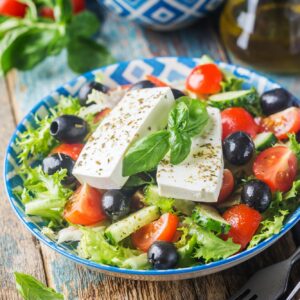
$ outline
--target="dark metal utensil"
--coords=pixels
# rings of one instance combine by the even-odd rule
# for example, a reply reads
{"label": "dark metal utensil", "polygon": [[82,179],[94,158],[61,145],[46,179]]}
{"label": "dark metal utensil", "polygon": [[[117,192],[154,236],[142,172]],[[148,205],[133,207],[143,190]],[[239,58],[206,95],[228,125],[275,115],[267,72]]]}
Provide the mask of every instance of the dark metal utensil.
{"label": "dark metal utensil", "polygon": [[294,288],[287,298],[286,300],[292,300],[296,294],[300,289],[300,280],[298,283]]}
{"label": "dark metal utensil", "polygon": [[[292,266],[296,261],[300,259],[300,244],[298,244],[298,247],[291,257],[281,262],[272,265],[256,272],[242,288],[238,292],[231,296],[229,300],[275,300],[279,298],[286,290],[290,272]],[[298,236],[299,232],[298,234],[294,229],[293,233]],[[299,226],[300,222],[296,225]]]}

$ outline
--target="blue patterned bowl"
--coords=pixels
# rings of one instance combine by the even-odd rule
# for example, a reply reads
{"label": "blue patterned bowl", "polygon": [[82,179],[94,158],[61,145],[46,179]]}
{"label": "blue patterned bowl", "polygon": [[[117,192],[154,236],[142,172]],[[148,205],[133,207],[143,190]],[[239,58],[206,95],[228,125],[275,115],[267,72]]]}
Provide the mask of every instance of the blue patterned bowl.
{"label": "blue patterned bowl", "polygon": [[[22,188],[22,181],[18,174],[18,162],[16,157],[19,150],[16,145],[16,139],[19,134],[25,130],[29,125],[34,126],[34,117],[36,114],[43,118],[49,113],[49,109],[56,104],[61,94],[76,96],[80,88],[84,83],[93,79],[96,75],[101,73],[104,79],[104,83],[112,87],[117,85],[121,85],[133,83],[139,80],[146,74],[151,74],[167,80],[171,82],[186,78],[192,68],[197,65],[198,59],[179,57],[165,57],[124,62],[108,66],[85,74],[62,86],[45,98],[40,101],[26,116],[19,124],[9,143],[5,159],[4,176],[4,180],[9,200],[15,212],[31,233],[44,243],[57,252],[74,261],[88,267],[93,268],[107,274],[126,278],[144,280],[174,280],[191,278],[206,275],[220,271],[238,264],[254,256],[272,244],[295,225],[300,218],[300,207],[288,220],[280,232],[253,248],[237,254],[229,258],[208,264],[185,268],[160,271],[161,270],[131,270],[118,268],[100,264],[78,257],[70,247],[66,244],[58,245],[52,240],[42,234],[41,230],[43,223],[37,218],[33,217],[29,217],[24,214],[24,207],[17,197],[13,196],[13,189],[17,187]],[[261,92],[280,86],[279,85],[256,73],[243,68],[220,62],[220,66],[245,80],[245,88],[251,85],[256,87],[260,93]]]}
{"label": "blue patterned bowl", "polygon": [[119,15],[133,21],[156,30],[167,31],[181,28],[189,25],[199,19],[205,16],[216,9],[224,0],[146,0],[97,0],[100,4],[105,6]]}

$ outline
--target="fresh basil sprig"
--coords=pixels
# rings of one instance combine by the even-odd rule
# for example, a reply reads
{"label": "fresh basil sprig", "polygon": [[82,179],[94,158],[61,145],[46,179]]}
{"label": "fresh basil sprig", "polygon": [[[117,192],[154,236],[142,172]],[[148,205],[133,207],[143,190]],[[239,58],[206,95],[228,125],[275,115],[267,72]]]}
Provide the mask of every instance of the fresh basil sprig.
{"label": "fresh basil sprig", "polygon": [[[48,56],[57,55],[65,48],[67,49],[68,62],[71,69],[76,72],[80,73],[113,62],[112,57],[105,46],[95,41],[92,37],[99,29],[99,19],[92,13],[87,10],[73,16],[72,9],[70,0],[60,0],[54,1],[42,0],[38,1],[28,0],[23,0],[27,5],[27,12],[25,18],[3,17],[0,18],[0,74],[5,74],[14,68],[21,70],[28,70],[34,67]],[[47,18],[43,18],[38,15],[39,8],[45,5],[52,8],[54,13],[54,20]]]}
{"label": "fresh basil sprig", "polygon": [[201,133],[205,127],[209,118],[205,103],[201,102],[198,100],[187,97],[182,97],[177,100],[175,105],[169,114],[168,121],[168,125],[167,129],[152,133],[149,135],[139,140],[129,148],[123,161],[123,176],[130,176],[137,173],[144,172],[154,169],[169,151],[170,149],[170,162],[173,164],[179,164],[189,155],[192,143],[192,137]]}

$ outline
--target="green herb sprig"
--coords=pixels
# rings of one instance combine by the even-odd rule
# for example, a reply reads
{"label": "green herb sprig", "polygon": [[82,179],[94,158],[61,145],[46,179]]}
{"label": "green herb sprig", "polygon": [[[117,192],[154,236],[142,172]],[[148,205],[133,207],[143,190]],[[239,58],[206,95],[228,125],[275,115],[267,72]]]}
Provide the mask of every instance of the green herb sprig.
{"label": "green herb sprig", "polygon": [[170,150],[170,162],[173,164],[179,164],[187,157],[190,152],[192,142],[191,138],[201,133],[207,124],[209,117],[205,103],[185,96],[177,100],[175,106],[170,112],[168,118],[168,129],[155,132],[139,140],[130,147],[123,161],[123,176],[130,176],[142,172],[153,170]]}
{"label": "green herb sprig", "polygon": [[[48,56],[57,55],[65,48],[67,49],[68,62],[71,69],[76,72],[81,73],[89,70],[93,68],[108,64],[113,61],[112,57],[105,46],[95,41],[92,37],[99,29],[99,21],[95,15],[87,10],[75,15],[72,14],[72,8],[70,0],[60,0],[54,1],[44,0],[40,1],[24,0],[28,7],[27,12],[24,18],[4,17],[0,16],[0,74],[5,74],[14,68],[21,70],[28,70],[33,68]],[[37,10],[42,6],[46,6],[52,8],[54,13],[54,20],[40,17]]]}

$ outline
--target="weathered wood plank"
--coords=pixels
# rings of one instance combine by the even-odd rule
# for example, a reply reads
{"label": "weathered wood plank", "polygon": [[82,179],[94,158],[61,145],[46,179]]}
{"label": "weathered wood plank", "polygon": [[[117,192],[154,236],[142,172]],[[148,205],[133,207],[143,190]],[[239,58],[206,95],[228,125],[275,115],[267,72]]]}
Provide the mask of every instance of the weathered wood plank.
{"label": "weathered wood plank", "polygon": [[[5,193],[4,184],[1,177],[0,184],[0,197],[1,201],[0,210],[0,257],[0,299],[5,300],[5,299],[9,300],[20,299],[16,291],[13,273],[15,271],[29,273],[45,282],[45,274],[43,268],[43,263],[40,252],[39,244],[25,228],[20,222],[10,206],[9,202]],[[3,165],[6,146],[15,127],[14,119],[9,101],[9,95],[3,78],[0,78],[0,89],[1,93],[0,102],[0,121],[1,142],[0,149],[0,169],[3,170]]]}

